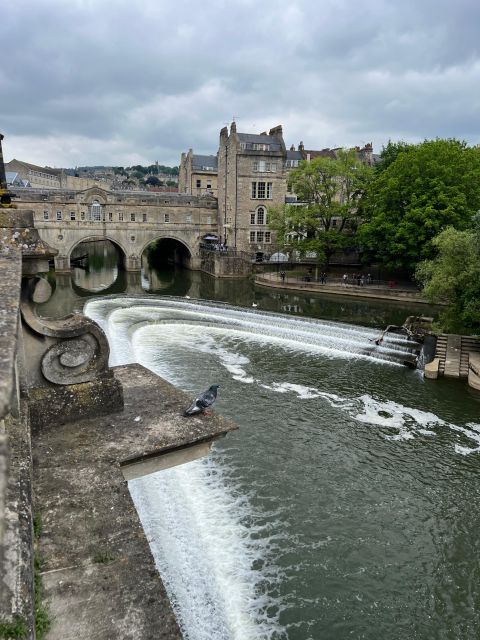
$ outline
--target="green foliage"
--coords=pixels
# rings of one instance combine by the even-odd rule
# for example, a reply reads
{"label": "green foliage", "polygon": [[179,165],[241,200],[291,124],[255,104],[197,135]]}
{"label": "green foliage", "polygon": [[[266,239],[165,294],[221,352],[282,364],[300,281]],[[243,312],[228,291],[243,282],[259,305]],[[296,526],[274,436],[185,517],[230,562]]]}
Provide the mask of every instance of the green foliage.
{"label": "green foliage", "polygon": [[0,638],[6,640],[27,638],[28,628],[26,623],[20,616],[15,616],[13,621],[11,622],[0,621]]}
{"label": "green foliage", "polygon": [[405,268],[413,272],[419,260],[432,258],[434,254],[433,238],[449,225],[461,230],[468,227],[474,214],[480,207],[480,148],[468,148],[466,143],[455,140],[444,140],[439,139],[415,145],[400,143],[395,145],[391,143],[384,149],[385,163],[382,168],[375,172],[375,177],[369,186],[361,205],[361,213],[366,222],[359,228],[359,240],[364,250],[365,259],[370,262],[377,261],[390,268]]}
{"label": "green foliage", "polygon": [[433,240],[433,245],[439,253],[434,259],[422,262],[417,268],[416,277],[424,285],[424,294],[429,301],[447,303],[447,308],[441,312],[438,324],[443,331],[452,332],[462,332],[466,330],[473,332],[480,333],[480,215],[474,218],[474,229],[462,231],[449,227],[443,231]]}
{"label": "green foliage", "polygon": [[414,150],[416,145],[411,144],[401,141],[394,143],[390,139],[386,146],[383,147],[380,155],[381,161],[375,166],[375,173],[381,173],[387,169],[397,158],[400,153],[407,153],[410,151]]}
{"label": "green foliage", "polygon": [[42,517],[40,512],[38,512],[34,514],[33,521],[33,527],[34,537],[37,541],[38,540],[41,534],[43,526]]}
{"label": "green foliage", "polygon": [[154,186],[161,186],[162,182],[155,176],[149,176],[145,181],[146,186],[147,185]]}
{"label": "green foliage", "polygon": [[297,250],[302,255],[315,250],[319,262],[328,263],[330,256],[336,251],[351,243],[351,233],[356,229],[358,204],[372,174],[372,170],[357,159],[354,150],[339,150],[337,159],[318,157],[309,162],[303,161],[298,168],[291,171],[289,178],[289,187],[297,196],[300,205],[287,205],[269,210],[269,227],[276,232],[283,250]]}
{"label": "green foliage", "polygon": [[116,556],[112,554],[108,551],[103,551],[103,550],[98,552],[94,555],[93,560],[94,563],[107,564],[116,560]]}
{"label": "green foliage", "polygon": [[34,516],[33,520],[34,542],[35,547],[34,556],[34,606],[35,626],[36,636],[37,640],[43,640],[51,627],[51,620],[47,609],[43,601],[43,587],[41,574],[42,568],[42,559],[37,547],[42,530],[42,519],[39,511]]}

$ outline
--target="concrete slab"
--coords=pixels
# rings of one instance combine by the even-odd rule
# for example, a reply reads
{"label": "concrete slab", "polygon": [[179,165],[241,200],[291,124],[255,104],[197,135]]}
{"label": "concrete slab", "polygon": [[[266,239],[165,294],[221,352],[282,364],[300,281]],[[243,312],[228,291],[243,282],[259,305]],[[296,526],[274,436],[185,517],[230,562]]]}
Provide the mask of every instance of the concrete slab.
{"label": "concrete slab", "polygon": [[125,410],[121,413],[54,427],[36,428],[33,433],[35,508],[42,513],[43,531],[40,539],[45,595],[53,620],[48,640],[76,640],[137,639],[146,640],[181,639],[180,634],[164,588],[156,571],[147,541],[131,499],[122,471],[128,466],[146,463],[145,470],[164,452],[187,451],[190,445],[200,446],[237,428],[219,416],[185,418],[181,415],[191,398],[138,364],[114,368],[115,376],[123,385]]}

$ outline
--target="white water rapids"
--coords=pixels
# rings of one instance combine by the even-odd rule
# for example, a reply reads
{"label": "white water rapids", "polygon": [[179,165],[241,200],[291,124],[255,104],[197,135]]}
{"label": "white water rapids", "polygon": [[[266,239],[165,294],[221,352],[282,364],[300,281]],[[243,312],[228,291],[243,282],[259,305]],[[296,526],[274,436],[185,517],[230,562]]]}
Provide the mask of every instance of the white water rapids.
{"label": "white water rapids", "polygon": [[[295,411],[296,403],[313,401],[340,416],[349,424],[366,425],[381,429],[384,439],[396,441],[435,437],[439,428],[448,428],[463,438],[454,444],[457,453],[465,454],[480,450],[480,425],[470,422],[461,427],[438,417],[432,412],[407,407],[398,402],[359,391],[355,394],[333,392],[327,381],[297,379],[294,374],[295,359],[321,359],[327,369],[338,364],[341,376],[348,376],[350,363],[364,361],[366,365],[375,365],[379,372],[400,366],[403,359],[411,353],[411,343],[399,336],[388,336],[379,347],[373,342],[379,331],[351,325],[241,309],[221,304],[173,298],[113,298],[92,300],[86,306],[85,313],[100,324],[107,335],[111,350],[111,366],[138,362],[193,394],[215,381],[221,383],[220,406],[223,388],[228,389],[230,397],[227,414],[235,417],[235,404],[248,391],[248,404],[263,394],[289,400],[288,411]],[[246,492],[235,471],[234,454],[228,450],[230,435],[222,447],[216,447],[209,458],[130,482],[130,490],[144,527],[158,568],[170,597],[184,638],[188,640],[250,640],[290,637],[281,622],[282,613],[289,609],[287,599],[278,592],[283,570],[277,562],[278,544],[282,537],[281,509],[276,504],[268,514],[255,505],[255,489]],[[278,352],[291,369],[275,364]],[[265,358],[261,367],[255,359]],[[242,441],[241,430],[236,437]]]}

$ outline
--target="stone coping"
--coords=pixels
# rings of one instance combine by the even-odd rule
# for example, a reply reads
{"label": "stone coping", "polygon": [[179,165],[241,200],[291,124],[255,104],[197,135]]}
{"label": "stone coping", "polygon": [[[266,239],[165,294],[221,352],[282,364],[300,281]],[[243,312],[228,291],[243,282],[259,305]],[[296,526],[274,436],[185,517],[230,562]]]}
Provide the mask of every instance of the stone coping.
{"label": "stone coping", "polygon": [[122,471],[124,464],[152,459],[162,453],[208,442],[238,428],[218,415],[183,418],[182,413],[192,399],[142,366],[134,364],[114,368],[114,375],[123,386],[125,410],[121,413],[54,427],[48,426],[33,430],[34,484],[36,510],[42,514],[43,526],[40,548],[44,560],[43,573],[45,597],[53,621],[48,640],[103,640],[110,638],[153,640],[180,640],[181,636],[165,590],[154,565],[146,537],[133,504]]}
{"label": "stone coping", "polygon": [[15,380],[14,369],[17,346],[17,338],[21,284],[22,264],[22,258],[20,250],[13,246],[8,247],[0,243],[0,271],[1,275],[0,282],[0,418],[4,417],[9,411]]}

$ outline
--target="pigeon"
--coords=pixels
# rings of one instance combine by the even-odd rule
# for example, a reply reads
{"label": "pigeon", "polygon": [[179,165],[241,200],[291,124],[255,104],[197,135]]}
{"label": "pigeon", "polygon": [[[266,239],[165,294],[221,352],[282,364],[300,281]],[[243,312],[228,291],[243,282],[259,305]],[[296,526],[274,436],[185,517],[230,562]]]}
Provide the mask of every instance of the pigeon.
{"label": "pigeon", "polygon": [[258,304],[254,302],[252,303],[252,307],[256,308],[257,306],[258,308]]}
{"label": "pigeon", "polygon": [[216,399],[217,395],[217,390],[220,385],[215,384],[211,385],[209,389],[201,393],[184,412],[183,416],[190,416],[195,415],[201,413],[206,413],[207,409],[211,407],[214,403]]}

